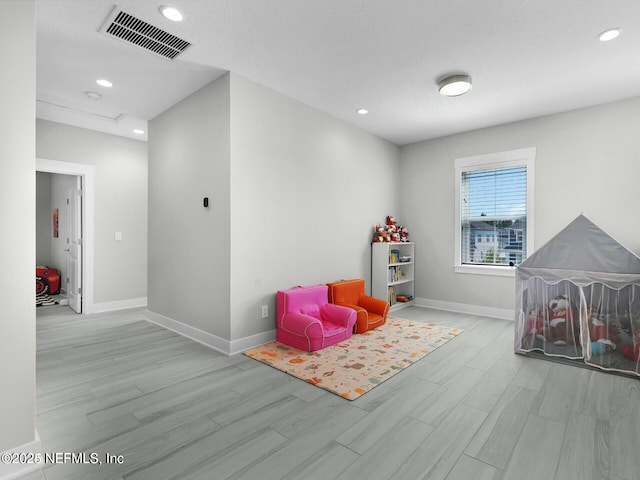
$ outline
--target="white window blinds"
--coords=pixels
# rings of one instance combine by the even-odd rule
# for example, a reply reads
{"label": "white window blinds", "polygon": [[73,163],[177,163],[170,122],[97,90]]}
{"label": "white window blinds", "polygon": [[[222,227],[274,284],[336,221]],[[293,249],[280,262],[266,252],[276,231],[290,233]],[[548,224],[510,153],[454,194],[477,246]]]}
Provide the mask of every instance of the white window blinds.
{"label": "white window blinds", "polygon": [[486,265],[509,266],[517,265],[526,257],[527,221],[527,166],[476,169],[460,172],[460,258],[461,264],[472,265]]}

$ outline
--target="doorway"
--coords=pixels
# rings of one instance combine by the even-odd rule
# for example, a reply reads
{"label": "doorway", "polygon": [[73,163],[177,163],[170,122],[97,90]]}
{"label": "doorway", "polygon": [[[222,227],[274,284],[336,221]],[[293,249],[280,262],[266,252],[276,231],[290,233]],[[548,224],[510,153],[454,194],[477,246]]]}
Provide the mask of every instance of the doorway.
{"label": "doorway", "polygon": [[67,305],[76,313],[82,313],[82,300],[81,293],[82,277],[81,266],[82,258],[81,253],[82,237],[81,224],[82,218],[80,201],[82,177],[77,176],[44,172],[36,172],[36,306]]}
{"label": "doorway", "polygon": [[65,243],[64,254],[64,267],[65,278],[63,283],[67,286],[67,297],[70,307],[78,313],[88,314],[93,312],[93,271],[94,266],[93,257],[93,244],[94,166],[46,159],[36,158],[36,172],[42,172],[70,176],[71,182],[64,193],[69,202],[64,205],[67,220],[66,225],[57,233]]}

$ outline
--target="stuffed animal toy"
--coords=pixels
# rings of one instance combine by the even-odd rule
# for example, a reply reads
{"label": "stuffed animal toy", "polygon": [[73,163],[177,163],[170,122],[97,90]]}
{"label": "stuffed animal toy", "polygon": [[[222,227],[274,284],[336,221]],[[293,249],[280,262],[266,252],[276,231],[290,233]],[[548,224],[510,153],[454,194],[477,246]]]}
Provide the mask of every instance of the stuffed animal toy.
{"label": "stuffed animal toy", "polygon": [[574,345],[578,343],[579,331],[579,326],[574,323],[577,316],[565,294],[556,297],[549,302],[549,324],[544,330],[543,334],[546,340],[551,342],[555,345],[561,346],[568,345]]}
{"label": "stuffed animal toy", "polygon": [[525,337],[528,338],[532,342],[537,338],[544,340],[543,331],[543,319],[542,312],[538,308],[534,307],[530,312],[527,318],[525,325]]}
{"label": "stuffed animal toy", "polygon": [[619,339],[618,346],[630,345],[634,345],[633,336],[634,325],[640,325],[640,315],[636,314],[632,314],[629,312],[624,312],[622,313],[617,313],[608,315],[607,318],[610,330],[612,329],[612,325],[615,325],[618,331]]}
{"label": "stuffed animal toy", "polygon": [[598,315],[597,309],[591,305],[588,309],[588,325],[590,337],[590,348],[592,356],[599,356],[612,351],[616,349],[616,345],[613,339],[616,334],[610,334],[606,319]]}
{"label": "stuffed animal toy", "polygon": [[627,357],[636,362],[636,363],[640,363],[640,324],[636,329],[633,336],[634,344],[632,345],[626,345],[622,347],[622,354]]}
{"label": "stuffed animal toy", "polygon": [[374,228],[374,233],[373,237],[372,242],[382,242],[386,241],[386,236],[384,227],[380,226],[381,225],[376,225]]}
{"label": "stuffed animal toy", "polygon": [[376,225],[374,228],[374,234],[372,239],[372,243],[381,242],[408,242],[408,231],[405,227],[398,225],[394,217],[392,216],[387,216],[384,225]]}
{"label": "stuffed animal toy", "polygon": [[374,228],[374,234],[372,240],[373,243],[380,242],[389,242],[393,241],[392,238],[393,232],[388,225],[376,225]]}

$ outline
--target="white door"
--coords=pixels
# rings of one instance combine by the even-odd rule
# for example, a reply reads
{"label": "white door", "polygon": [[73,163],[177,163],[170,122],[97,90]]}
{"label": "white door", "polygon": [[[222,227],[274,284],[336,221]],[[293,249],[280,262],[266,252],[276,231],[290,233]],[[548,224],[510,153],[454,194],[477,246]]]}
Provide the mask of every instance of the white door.
{"label": "white door", "polygon": [[75,312],[82,313],[82,187],[82,177],[78,176],[76,182],[76,187],[70,190],[68,199],[67,200],[68,204],[69,232],[67,241],[68,247],[67,276],[68,274],[67,291],[69,305]]}

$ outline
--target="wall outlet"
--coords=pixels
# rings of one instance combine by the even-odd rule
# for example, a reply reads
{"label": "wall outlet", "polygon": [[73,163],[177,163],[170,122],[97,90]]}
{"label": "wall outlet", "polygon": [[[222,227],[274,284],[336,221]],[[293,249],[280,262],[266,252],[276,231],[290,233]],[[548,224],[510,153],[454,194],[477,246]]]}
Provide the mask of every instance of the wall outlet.
{"label": "wall outlet", "polygon": [[268,305],[262,305],[261,312],[261,317],[263,318],[267,318],[269,314],[268,311]]}

